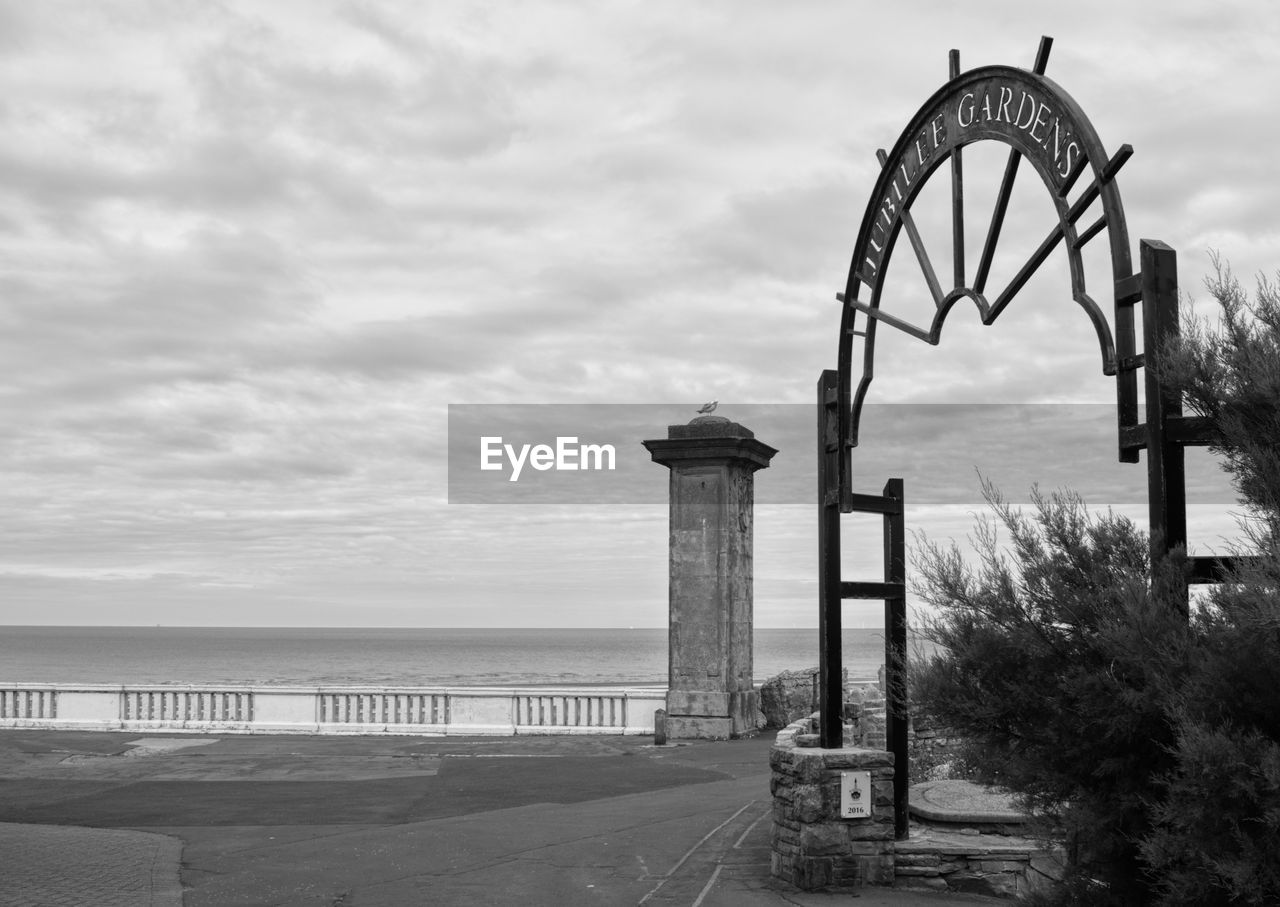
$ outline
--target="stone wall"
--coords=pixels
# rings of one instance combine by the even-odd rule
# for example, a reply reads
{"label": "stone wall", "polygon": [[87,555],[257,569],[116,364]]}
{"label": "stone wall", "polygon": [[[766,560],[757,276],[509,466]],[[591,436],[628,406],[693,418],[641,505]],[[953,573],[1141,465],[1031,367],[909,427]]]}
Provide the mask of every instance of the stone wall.
{"label": "stone wall", "polygon": [[[851,721],[845,725],[845,746],[841,749],[820,749],[813,716],[794,722],[779,732],[770,753],[773,812],[771,871],[775,877],[806,891],[877,884],[1011,898],[1052,885],[1063,877],[1063,849],[1017,834],[1000,823],[982,823],[987,814],[965,817],[963,824],[913,821],[909,840],[895,842],[893,818],[893,754],[855,745],[861,733]],[[869,771],[872,782],[872,817],[848,820],[840,817],[841,772]]]}
{"label": "stone wall", "polygon": [[[771,871],[774,876],[804,890],[870,885],[890,885],[894,879],[893,756],[886,751],[857,748],[825,749],[810,744],[816,743],[811,719],[801,719],[779,733],[770,754],[773,817]],[[872,814],[870,818],[840,819],[841,772],[866,770],[872,777]]]}
{"label": "stone wall", "polygon": [[1022,837],[956,832],[927,827],[913,827],[911,840],[897,842],[895,857],[896,886],[982,895],[1001,898],[1013,898],[1050,887],[1062,879],[1064,872],[1064,856],[1060,848],[1045,849],[1041,842]]}
{"label": "stone wall", "polygon": [[923,715],[911,714],[908,739],[910,764],[912,772],[911,783],[960,777],[965,778],[970,777],[963,754],[963,740],[951,729],[935,722]]}
{"label": "stone wall", "polygon": [[[758,697],[763,727],[782,728],[809,716],[818,709],[818,678],[819,670],[816,666],[808,669],[785,671],[767,679],[759,688]],[[847,669],[843,673],[842,701],[845,705],[846,720],[857,721],[865,701],[883,700],[879,681],[873,678],[850,678]]]}
{"label": "stone wall", "polygon": [[817,710],[818,702],[816,679],[817,668],[804,670],[784,671],[767,679],[758,689],[758,701],[764,727],[783,728]]}
{"label": "stone wall", "polygon": [[[847,669],[844,673],[842,696],[846,744],[872,749],[886,749],[886,705],[884,695],[885,671],[882,665],[877,678],[850,679]],[[813,714],[818,709],[817,666],[808,669],[784,671],[767,679],[759,688],[760,727],[784,728]],[[912,781],[952,777],[946,768],[953,764],[962,769],[958,757],[963,741],[951,730],[911,708],[908,736],[912,766],[941,767],[939,774],[929,772],[912,777]]]}

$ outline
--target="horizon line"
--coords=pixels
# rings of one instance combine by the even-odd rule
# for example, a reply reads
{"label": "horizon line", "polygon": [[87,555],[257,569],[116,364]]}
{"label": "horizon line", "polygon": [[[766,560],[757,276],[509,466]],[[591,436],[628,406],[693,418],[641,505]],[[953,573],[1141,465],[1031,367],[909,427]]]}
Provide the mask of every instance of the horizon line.
{"label": "horizon line", "polygon": [[[51,624],[5,623],[0,628],[65,629],[208,629],[216,630],[247,629],[304,630],[308,629],[339,630],[479,630],[488,631],[533,630],[557,631],[568,630],[668,630],[667,626],[514,626],[503,627],[390,625],[265,625],[231,624],[226,625],[135,623],[112,624],[73,623]],[[818,630],[818,625],[799,626],[756,626],[753,630]],[[846,626],[842,629],[884,629],[882,624]]]}

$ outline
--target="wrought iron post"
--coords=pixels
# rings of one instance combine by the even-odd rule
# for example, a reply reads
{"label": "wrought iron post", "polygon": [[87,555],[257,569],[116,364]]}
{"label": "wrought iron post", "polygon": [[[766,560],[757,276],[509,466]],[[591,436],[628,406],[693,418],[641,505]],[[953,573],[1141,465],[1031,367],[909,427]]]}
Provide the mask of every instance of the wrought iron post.
{"label": "wrought iron post", "polygon": [[840,550],[839,426],[838,371],[824,369],[818,384],[817,464],[819,511],[819,689],[819,730],[821,747],[840,748],[843,744],[842,602]]}
{"label": "wrought iron post", "polygon": [[[1159,563],[1176,548],[1186,548],[1187,534],[1185,476],[1185,450],[1170,430],[1170,422],[1179,422],[1183,414],[1180,395],[1161,383],[1161,356],[1165,346],[1180,333],[1178,303],[1176,251],[1162,241],[1142,239],[1139,244],[1142,290],[1150,541],[1153,577],[1159,576]],[[1187,588],[1184,582],[1180,591],[1184,610],[1188,607]]]}
{"label": "wrought iron post", "polygon": [[909,755],[908,738],[909,718],[907,680],[907,631],[905,585],[905,528],[904,483],[901,478],[893,478],[886,483],[883,493],[885,499],[896,503],[895,507],[886,509],[883,518],[884,550],[884,579],[888,593],[885,598],[886,735],[888,748],[895,756],[894,790],[895,836],[899,841],[908,838]]}

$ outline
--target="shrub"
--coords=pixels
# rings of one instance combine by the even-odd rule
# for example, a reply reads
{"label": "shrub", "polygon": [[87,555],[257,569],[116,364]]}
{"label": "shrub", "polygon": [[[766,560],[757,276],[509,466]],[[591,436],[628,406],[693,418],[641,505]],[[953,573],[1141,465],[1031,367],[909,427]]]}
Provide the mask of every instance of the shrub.
{"label": "shrub", "polygon": [[1170,346],[1161,379],[1181,389],[1192,411],[1209,418],[1218,450],[1250,515],[1247,534],[1255,559],[1183,613],[1179,597],[1168,597],[1183,556],[1150,566],[1146,538],[1129,521],[1111,514],[1091,517],[1078,495],[1035,493],[1033,518],[1013,509],[986,483],[983,492],[995,515],[977,526],[978,566],[968,566],[956,548],[925,544],[916,559],[918,595],[937,610],[923,632],[942,648],[913,678],[913,695],[924,709],[965,736],[986,780],[1000,783],[1068,831],[1072,874],[1049,902],[1085,905],[1156,903],[1180,907],[1280,904],[1280,504],[1280,291],[1264,280],[1253,303],[1221,265],[1207,286],[1223,307],[1222,325],[1215,331],[1192,319],[1182,340]]}
{"label": "shrub", "polygon": [[[1175,740],[1165,709],[1166,692],[1188,669],[1188,626],[1177,608],[1150,596],[1147,540],[1127,519],[1110,514],[1091,519],[1080,497],[1066,492],[1034,496],[1034,519],[1010,507],[989,484],[983,490],[997,520],[980,522],[975,542],[981,565],[971,568],[954,545],[944,548],[925,544],[916,559],[918,595],[938,610],[923,632],[943,650],[914,674],[913,695],[929,714],[940,716],[968,741],[970,763],[981,767],[981,779],[1018,793],[1025,806],[1071,832],[1069,857],[1080,878],[1103,880],[1121,903],[1140,903],[1146,892],[1138,841],[1152,830],[1148,802],[1155,776],[1174,767],[1170,749]],[[1009,551],[1001,549],[999,527],[1009,534]],[[1102,903],[1090,886],[1090,903]]]}
{"label": "shrub", "polygon": [[1280,903],[1280,462],[1280,295],[1275,282],[1260,278],[1253,301],[1215,255],[1215,274],[1205,282],[1223,312],[1217,328],[1192,318],[1182,340],[1168,349],[1162,379],[1182,389],[1190,410],[1209,419],[1214,437],[1211,449],[1219,453],[1249,514],[1245,527],[1256,558],[1224,584],[1214,587],[1191,620],[1196,646],[1196,668],[1182,688],[1171,692],[1168,710],[1175,730],[1174,765],[1160,777],[1160,795],[1153,800],[1153,831],[1141,844],[1164,905],[1263,905]]}

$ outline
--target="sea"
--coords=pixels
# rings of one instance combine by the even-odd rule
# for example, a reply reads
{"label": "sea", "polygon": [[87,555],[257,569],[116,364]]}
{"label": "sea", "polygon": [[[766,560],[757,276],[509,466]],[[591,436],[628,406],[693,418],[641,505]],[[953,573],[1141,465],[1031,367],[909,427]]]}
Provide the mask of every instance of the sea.
{"label": "sea", "polygon": [[[455,686],[565,685],[667,685],[667,629],[500,629],[81,627],[0,626],[0,686],[20,683]],[[754,673],[757,684],[782,671],[811,669],[819,663],[817,629],[755,629],[754,634]],[[843,659],[851,678],[874,678],[883,662],[884,634],[880,629],[846,629],[843,633]]]}

